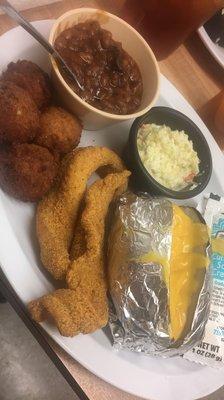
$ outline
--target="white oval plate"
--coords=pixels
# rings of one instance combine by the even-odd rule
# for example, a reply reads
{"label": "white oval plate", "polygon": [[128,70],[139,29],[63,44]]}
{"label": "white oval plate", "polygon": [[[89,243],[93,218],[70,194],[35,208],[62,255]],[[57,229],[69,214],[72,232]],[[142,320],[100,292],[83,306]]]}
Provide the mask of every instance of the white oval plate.
{"label": "white oval plate", "polygon": [[218,45],[213,42],[203,26],[198,29],[198,33],[201,39],[211,54],[216,60],[220,65],[223,69],[224,67],[224,48]]}
{"label": "white oval plate", "polygon": [[[208,394],[214,391],[224,384],[224,369],[216,370],[191,363],[180,358],[166,359],[155,359],[141,355],[123,351],[117,352],[112,349],[110,342],[105,333],[100,330],[91,335],[82,335],[72,338],[64,338],[51,326],[46,323],[42,326],[68,353],[89,370],[106,381],[119,388],[138,396],[152,400],[192,400]],[[0,191],[0,260],[2,268],[9,281],[21,299],[25,303],[48,292],[53,288],[40,265],[37,241],[35,235],[34,212],[34,205],[19,202]],[[211,148],[214,166],[214,171],[207,190],[220,194],[224,193],[223,173],[224,169],[224,158],[215,141],[199,117],[183,97],[166,78],[162,76],[161,89],[161,94],[158,104],[173,107],[187,114],[202,130]],[[32,60],[47,70],[48,66],[48,56],[32,38],[19,27],[12,30],[0,37],[0,70],[4,69],[10,61],[24,58]],[[81,141],[81,145],[104,145],[120,151],[126,143],[132,120],[97,132],[84,132]],[[41,33],[47,37],[53,21],[47,20],[33,23]],[[195,204],[201,196],[187,203]]]}

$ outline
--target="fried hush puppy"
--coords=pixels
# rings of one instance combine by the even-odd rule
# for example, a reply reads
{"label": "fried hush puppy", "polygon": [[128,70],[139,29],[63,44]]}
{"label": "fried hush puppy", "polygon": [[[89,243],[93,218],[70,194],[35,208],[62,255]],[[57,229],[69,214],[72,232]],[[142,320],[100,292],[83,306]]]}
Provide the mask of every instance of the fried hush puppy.
{"label": "fried hush puppy", "polygon": [[0,185],[4,191],[18,199],[25,201],[36,201],[43,197],[50,188],[54,181],[58,170],[58,164],[56,159],[46,148],[33,144],[20,144],[1,149],[0,154]]}
{"label": "fried hush puppy", "polygon": [[35,143],[48,148],[49,150],[53,150],[63,154],[67,153],[77,146],[78,146],[80,140],[82,129],[81,124],[77,118],[60,107],[52,106],[42,113],[40,120],[40,130],[38,135],[35,140]]}
{"label": "fried hush puppy", "polygon": [[42,262],[45,267],[52,275],[56,279],[60,280],[65,278],[70,261],[69,252],[81,201],[83,198],[86,190],[88,178],[99,168],[105,165],[109,165],[114,172],[119,172],[124,170],[123,164],[118,155],[108,148],[102,147],[87,147],[85,148],[79,148],[70,153],[65,158],[62,163],[60,174],[55,185],[39,204],[37,209],[36,222],[36,227],[40,248]]}
{"label": "fried hush puppy", "polygon": [[5,81],[0,81],[0,143],[20,143],[31,142],[37,134],[39,127],[39,112],[34,102],[27,91],[11,82]]}
{"label": "fried hush puppy", "polygon": [[[50,294],[29,303],[28,307],[32,317],[37,322],[41,322],[50,317],[55,323],[60,332],[64,336],[73,336],[80,333],[87,334],[101,328],[107,324],[108,320],[108,311],[107,288],[104,265],[104,245],[105,221],[109,206],[117,190],[122,187],[126,188],[129,174],[130,175],[129,171],[124,171],[119,173],[109,174],[103,179],[98,180],[87,190],[85,198],[85,206],[81,217],[80,226],[84,234],[85,252],[71,262],[67,275],[67,281],[68,289],[59,289]],[[81,254],[83,247],[83,242],[80,246]],[[83,236],[79,239],[83,240]]]}
{"label": "fried hush puppy", "polygon": [[30,61],[24,60],[20,60],[16,62],[17,63],[12,62],[8,65],[6,71],[2,75],[3,80],[12,82],[18,86],[22,88],[28,92],[35,103],[38,109],[43,109],[48,106],[51,102],[52,98],[52,90],[49,77],[39,66]]}

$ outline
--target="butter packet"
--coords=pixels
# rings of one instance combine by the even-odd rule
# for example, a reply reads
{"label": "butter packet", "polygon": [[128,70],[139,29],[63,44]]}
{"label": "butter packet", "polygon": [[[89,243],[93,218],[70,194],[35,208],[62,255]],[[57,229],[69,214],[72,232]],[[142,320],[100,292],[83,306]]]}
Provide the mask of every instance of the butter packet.
{"label": "butter packet", "polygon": [[224,361],[224,197],[220,197],[216,195],[210,194],[199,206],[199,207],[204,215],[205,220],[210,229],[211,234],[212,252],[211,266],[212,280],[212,291],[210,309],[208,320],[205,329],[204,337],[202,342],[191,350],[184,354],[184,358],[190,361],[213,367],[219,368],[223,367]]}

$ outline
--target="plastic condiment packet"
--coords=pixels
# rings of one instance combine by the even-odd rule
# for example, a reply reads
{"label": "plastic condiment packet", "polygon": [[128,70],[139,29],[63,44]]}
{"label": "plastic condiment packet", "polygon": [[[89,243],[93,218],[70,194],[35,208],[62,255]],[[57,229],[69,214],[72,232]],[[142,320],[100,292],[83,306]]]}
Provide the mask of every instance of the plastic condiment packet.
{"label": "plastic condiment packet", "polygon": [[212,246],[212,262],[211,266],[212,278],[212,292],[209,316],[205,329],[205,334],[202,342],[191,350],[184,354],[184,358],[190,361],[213,367],[223,367],[224,359],[224,197],[211,194],[205,197],[203,202],[199,204],[199,209],[203,210],[204,218],[210,229]]}

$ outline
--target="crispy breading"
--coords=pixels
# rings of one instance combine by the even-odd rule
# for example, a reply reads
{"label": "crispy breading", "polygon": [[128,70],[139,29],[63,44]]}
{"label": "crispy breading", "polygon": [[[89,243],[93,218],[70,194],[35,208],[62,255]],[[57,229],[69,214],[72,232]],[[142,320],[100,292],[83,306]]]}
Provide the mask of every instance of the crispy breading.
{"label": "crispy breading", "polygon": [[75,228],[74,237],[72,243],[72,245],[70,251],[70,258],[72,261],[76,259],[85,253],[86,249],[86,244],[84,231],[80,220],[78,220],[78,221]]}
{"label": "crispy breading", "polygon": [[40,121],[40,115],[35,103],[27,91],[11,82],[0,80],[0,144],[22,143],[31,142],[38,133]]}
{"label": "crispy breading", "polygon": [[92,173],[100,167],[107,165],[111,166],[114,172],[122,171],[124,167],[122,162],[118,155],[108,148],[102,147],[87,147],[85,148],[80,148],[71,153],[65,161],[62,170],[61,177],[58,183],[38,205],[36,221],[37,229],[37,234],[39,241],[41,253],[41,259],[46,269],[52,274],[55,279],[64,279],[70,262],[69,251],[74,232],[75,223],[77,219],[80,204],[86,190],[87,182]]}
{"label": "crispy breading", "polygon": [[105,178],[97,181],[88,189],[85,200],[85,207],[81,219],[81,228],[84,233],[86,250],[84,254],[72,261],[66,276],[68,287],[74,289],[78,287],[83,278],[84,271],[86,271],[85,279],[92,279],[91,275],[96,273],[97,264],[99,267],[99,273],[101,274],[103,270],[101,265],[102,260],[94,265],[94,260],[102,258],[104,242],[105,220],[109,206],[118,189],[122,187],[124,191],[127,187],[127,179],[130,174],[130,172],[126,170],[120,173],[107,175]]}
{"label": "crispy breading", "polygon": [[42,109],[49,105],[52,99],[52,89],[49,77],[39,66],[32,62],[27,60],[19,60],[15,63],[13,62],[9,63],[5,72],[3,72],[2,78],[3,80],[12,82],[16,85],[22,88],[28,92],[30,96],[37,105],[38,109]]}
{"label": "crispy breading", "polygon": [[32,202],[40,200],[48,191],[54,183],[58,170],[59,165],[56,157],[45,148],[34,144],[24,143],[20,144],[16,144],[9,147],[3,148],[0,149],[0,187],[9,194],[23,201],[32,201]]}
{"label": "crispy breading", "polygon": [[[85,207],[80,220],[79,235],[80,231],[84,232],[86,251],[71,262],[66,279],[69,288],[57,290],[52,293],[30,303],[29,308],[32,318],[38,322],[42,321],[50,316],[53,319],[61,334],[65,336],[73,336],[79,333],[90,333],[106,325],[108,321],[108,313],[107,284],[105,275],[104,260],[104,244],[105,222],[109,206],[118,188],[127,186],[127,179],[130,174],[128,170],[118,173],[110,174],[103,179],[96,181],[87,191],[85,199]],[[82,245],[80,248],[76,247],[76,257],[78,254],[79,250],[83,251]],[[78,237],[82,242],[82,236]],[[76,238],[76,245],[79,243]]]}
{"label": "crispy breading", "polygon": [[33,319],[37,322],[41,322],[49,316],[53,319],[59,331],[63,336],[72,337],[80,333],[90,333],[106,325],[108,320],[107,300],[106,295],[106,290],[101,290],[96,283],[95,288],[96,292],[94,296],[91,298],[85,295],[82,290],[60,289],[49,295],[43,296],[41,299],[32,301],[29,305],[29,310]]}
{"label": "crispy breading", "polygon": [[70,152],[73,148],[77,147],[79,143],[82,131],[82,126],[78,118],[68,112],[61,107],[51,106],[42,113],[40,117],[40,129],[38,134],[35,139],[35,143],[48,148],[50,151],[54,151],[63,154]]}

